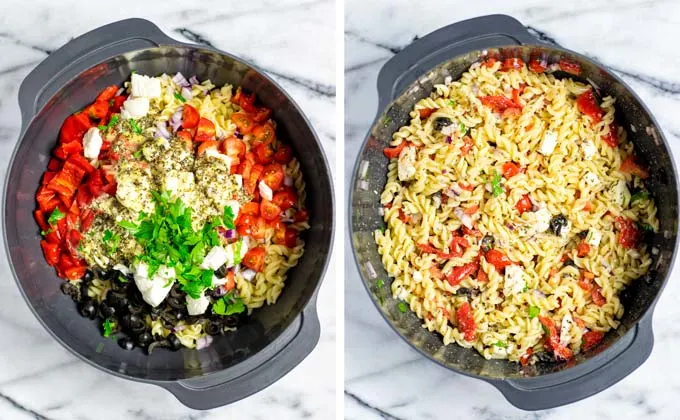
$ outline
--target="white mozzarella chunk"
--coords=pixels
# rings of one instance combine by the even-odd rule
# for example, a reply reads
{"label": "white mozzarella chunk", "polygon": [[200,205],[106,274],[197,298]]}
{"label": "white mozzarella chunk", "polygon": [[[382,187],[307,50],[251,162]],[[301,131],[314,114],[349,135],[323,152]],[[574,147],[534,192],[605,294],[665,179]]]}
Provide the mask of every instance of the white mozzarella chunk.
{"label": "white mozzarella chunk", "polygon": [[[240,240],[227,246],[226,249],[228,255],[228,259],[226,263],[228,268],[232,267],[241,262],[248,250],[248,241],[247,237],[242,237]],[[236,257],[238,253],[238,259]]]}
{"label": "white mozzarella chunk", "polygon": [[147,115],[149,111],[149,99],[144,97],[139,97],[135,98],[129,98],[124,102],[123,107],[121,111],[121,117],[126,120],[130,118],[136,119],[141,118]]}
{"label": "white mozzarella chunk", "polygon": [[131,273],[130,269],[126,266],[120,263],[113,266],[113,269],[116,270],[125,275],[127,275]]}
{"label": "white mozzarella chunk", "polygon": [[568,221],[566,225],[564,225],[560,231],[560,237],[563,239],[568,239],[570,231],[571,231],[572,225],[570,221]]}
{"label": "white mozzarella chunk", "polygon": [[590,228],[586,237],[586,242],[590,245],[595,247],[599,246],[600,243],[602,238],[602,234],[599,230],[592,228]]}
{"label": "white mozzarella chunk", "polygon": [[398,287],[397,298],[401,300],[406,301],[410,294],[408,290],[402,286],[400,286]]}
{"label": "white mozzarella chunk", "polygon": [[147,303],[153,307],[156,307],[162,303],[165,299],[169,293],[172,287],[175,282],[174,280],[166,281],[155,279],[154,282],[154,287],[142,293],[143,300]]}
{"label": "white mozzarella chunk", "polygon": [[585,160],[590,160],[594,157],[597,152],[597,149],[595,145],[591,140],[587,140],[582,143],[582,148]]}
{"label": "white mozzarella chunk", "polygon": [[423,277],[421,272],[416,270],[416,271],[413,272],[412,277],[413,281],[418,283],[423,281]]}
{"label": "white mozzarella chunk", "polygon": [[216,270],[229,260],[229,253],[225,249],[220,246],[214,246],[208,253],[201,264],[200,268],[205,270],[209,269],[212,270]]}
{"label": "white mozzarella chunk", "polygon": [[242,175],[238,174],[236,174],[231,176],[235,177],[234,178],[236,184],[239,188],[243,188],[243,180]]}
{"label": "white mozzarella chunk", "polygon": [[505,296],[515,295],[521,293],[525,289],[526,283],[524,277],[524,272],[520,266],[516,265],[510,265],[505,268],[505,279],[503,292]]}
{"label": "white mozzarella chunk", "polygon": [[594,187],[600,184],[600,180],[598,176],[594,173],[589,171],[584,174],[583,179],[586,185],[590,187]]}
{"label": "white mozzarella chunk", "polygon": [[563,318],[561,323],[560,336],[560,345],[564,347],[568,346],[571,340],[570,332],[573,322],[572,315],[568,312]]}
{"label": "white mozzarella chunk", "polygon": [[552,216],[550,212],[547,208],[541,208],[534,213],[536,221],[534,228],[537,233],[542,233],[548,230]]}
{"label": "white mozzarella chunk", "polygon": [[258,185],[259,185],[259,191],[261,196],[265,199],[271,201],[273,198],[273,192],[269,186],[263,181],[265,180],[261,180]]}
{"label": "white mozzarella chunk", "polygon": [[546,156],[551,155],[554,150],[557,144],[557,133],[550,131],[545,132],[543,140],[539,149],[539,153],[540,153]]}
{"label": "white mozzarella chunk", "polygon": [[232,161],[231,157],[219,152],[218,150],[214,149],[207,149],[205,153],[206,155],[207,156],[218,159],[224,161],[227,167],[231,167]]}
{"label": "white mozzarella chunk", "polygon": [[216,275],[213,275],[212,282],[212,286],[220,286],[226,284],[228,281],[228,279],[226,278],[217,277]]}
{"label": "white mozzarella chunk", "polygon": [[161,80],[158,78],[141,75],[137,73],[133,73],[131,77],[131,95],[135,97],[156,98],[161,96]]}
{"label": "white mozzarella chunk", "polygon": [[630,193],[628,189],[625,181],[620,180],[616,183],[615,183],[612,189],[612,199],[618,204],[623,206],[626,202],[630,200]]}
{"label": "white mozzarella chunk", "polygon": [[154,307],[158,306],[167,296],[174,283],[174,279],[176,275],[174,268],[169,268],[163,265],[159,268],[150,280],[148,276],[148,266],[144,263],[140,263],[135,267],[134,276],[134,280],[137,287],[140,291],[145,302]]}
{"label": "white mozzarella chunk", "polygon": [[191,296],[187,295],[186,299],[188,314],[193,316],[194,315],[199,315],[204,314],[210,304],[210,300],[206,297],[204,293],[201,293],[201,296],[197,299],[192,298]]}
{"label": "white mozzarella chunk", "polygon": [[97,159],[99,155],[103,142],[99,129],[96,127],[91,127],[86,133],[83,138],[83,153],[86,158],[91,159]]}
{"label": "white mozzarella chunk", "polygon": [[412,179],[415,175],[416,171],[415,165],[416,159],[416,151],[415,147],[409,147],[404,148],[400,153],[398,160],[398,177],[400,181],[408,181]]}

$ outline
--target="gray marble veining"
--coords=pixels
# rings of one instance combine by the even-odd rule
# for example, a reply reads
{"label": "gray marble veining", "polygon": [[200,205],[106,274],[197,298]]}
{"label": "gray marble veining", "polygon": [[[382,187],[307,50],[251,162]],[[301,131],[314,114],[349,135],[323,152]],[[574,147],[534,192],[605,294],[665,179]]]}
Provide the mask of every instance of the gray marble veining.
{"label": "gray marble veining", "polygon": [[[17,100],[18,86],[31,69],[50,53],[74,37],[110,22],[131,17],[143,17],[156,23],[169,36],[183,41],[211,45],[251,61],[274,77],[295,99],[310,119],[331,158],[335,142],[335,97],[334,4],[333,0],[311,1],[302,0],[230,2],[208,0],[198,3],[175,0],[161,1],[119,1],[114,4],[93,4],[83,1],[68,0],[59,2],[3,0],[0,4],[0,156],[0,182],[4,178],[10,155],[19,134],[20,118]],[[40,419],[45,420],[167,420],[268,419],[275,415],[279,419],[329,419],[334,415],[335,377],[314,375],[335,360],[335,279],[329,275],[321,288],[318,304],[322,333],[320,342],[310,356],[280,381],[258,394],[230,406],[204,412],[187,409],[162,389],[113,377],[80,362],[51,338],[36,321],[21,298],[8,269],[4,249],[0,246],[0,420]]]}
{"label": "gray marble veining", "polygon": [[[487,14],[502,13],[517,17],[538,39],[586,54],[612,69],[636,91],[650,108],[664,130],[677,162],[680,155],[680,77],[677,72],[680,56],[674,42],[680,34],[680,3],[668,1],[638,1],[630,0],[553,2],[537,0],[466,2],[442,2],[431,0],[366,2],[350,0],[346,3],[345,43],[346,95],[345,111],[346,115],[345,181],[347,186],[358,150],[375,115],[377,106],[376,77],[382,65],[414,39],[456,21]],[[680,363],[674,355],[680,343],[680,329],[677,325],[680,307],[674,302],[680,288],[673,275],[656,308],[654,320],[655,344],[653,353],[644,365],[619,383],[597,395],[566,407],[530,413],[515,408],[505,401],[499,392],[486,383],[453,373],[422,358],[394,333],[374,308],[361,284],[350,250],[346,249],[345,404],[345,418],[354,420],[395,419],[563,420],[572,419],[677,419],[680,406],[677,395],[680,384]]]}

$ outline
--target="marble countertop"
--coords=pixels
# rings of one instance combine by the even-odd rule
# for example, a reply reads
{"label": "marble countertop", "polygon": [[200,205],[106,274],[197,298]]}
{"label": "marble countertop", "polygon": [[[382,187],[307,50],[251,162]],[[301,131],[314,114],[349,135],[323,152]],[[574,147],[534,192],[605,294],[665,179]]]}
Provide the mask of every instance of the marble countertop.
{"label": "marble countertop", "polygon": [[[84,1],[33,1],[3,0],[0,4],[0,118],[0,178],[5,176],[9,157],[18,137],[20,126],[17,92],[20,83],[36,64],[73,37],[110,22],[131,17],[141,17],[153,21],[170,36],[179,40],[209,44],[251,61],[274,77],[294,98],[310,118],[332,162],[335,131],[335,95],[334,4],[332,0],[309,2],[303,0],[230,2],[206,0],[199,3],[176,0],[146,2],[125,0],[95,7]],[[256,419],[271,418],[274,412],[279,419],[332,419],[335,406],[335,377],[314,375],[335,360],[335,279],[329,275],[321,288],[318,304],[322,332],[320,342],[310,356],[281,380],[258,394],[229,406],[203,412],[191,410],[183,406],[170,394],[160,388],[124,380],[106,374],[78,360],[53,340],[38,323],[22,299],[8,269],[4,250],[0,244],[0,401],[0,420],[38,419],[43,420],[123,420]],[[329,272],[338,270],[341,253],[338,248]]]}
{"label": "marble countertop", "polygon": [[[580,0],[565,2],[530,0],[507,1],[461,2],[445,7],[437,0],[374,2],[350,0],[346,3],[345,46],[346,91],[345,122],[346,143],[345,176],[347,189],[358,149],[375,115],[377,106],[376,77],[382,64],[414,39],[453,22],[481,15],[503,13],[516,17],[540,37],[595,58],[616,72],[637,92],[656,117],[671,144],[676,161],[680,161],[680,78],[675,70],[680,62],[680,53],[673,43],[680,34],[680,4],[676,2],[623,0],[597,1]],[[561,408],[528,413],[511,406],[496,389],[481,381],[458,375],[421,357],[394,333],[373,306],[360,281],[349,247],[345,249],[346,271],[345,306],[345,418],[361,420],[386,419],[392,420],[445,418],[486,420],[509,419],[556,420],[579,419],[677,419],[680,402],[677,397],[680,386],[680,360],[673,352],[680,346],[679,305],[674,301],[680,292],[680,282],[670,281],[657,306],[654,317],[655,344],[652,354],[645,364],[616,385],[593,397]]]}

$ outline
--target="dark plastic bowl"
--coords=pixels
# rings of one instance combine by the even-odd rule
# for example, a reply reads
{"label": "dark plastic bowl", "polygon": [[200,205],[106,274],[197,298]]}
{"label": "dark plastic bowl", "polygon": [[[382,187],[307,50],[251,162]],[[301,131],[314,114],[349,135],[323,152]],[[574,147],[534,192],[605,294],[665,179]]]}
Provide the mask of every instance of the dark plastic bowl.
{"label": "dark plastic bowl", "polygon": [[[333,192],[330,173],[324,153],[310,124],[294,101],[271,79],[248,63],[221,51],[184,44],[167,37],[152,23],[139,19],[130,19],[102,27],[75,39],[51,55],[26,77],[18,93],[23,121],[21,136],[9,166],[3,203],[5,242],[14,276],[27,302],[40,322],[59,342],[83,360],[105,371],[124,378],[155,384],[168,389],[183,403],[194,408],[205,409],[227,404],[259,391],[279,379],[307,356],[318,342],[320,332],[316,308],[316,294],[324,275],[329,258],[333,234]],[[115,341],[102,337],[97,324],[79,316],[74,303],[59,291],[62,282],[45,262],[39,243],[39,229],[32,216],[36,204],[34,197],[62,123],[67,116],[90,103],[105,86],[122,83],[128,79],[132,70],[149,75],[180,72],[188,76],[196,74],[199,80],[210,79],[217,87],[227,83],[245,88],[256,93],[261,102],[273,110],[273,117],[278,123],[277,135],[289,141],[297,153],[306,182],[311,229],[305,233],[306,250],[298,265],[289,272],[287,284],[276,304],[256,310],[246,324],[234,333],[215,339],[211,347],[202,350],[158,351],[147,357],[141,350],[124,351]]]}
{"label": "dark plastic bowl", "polygon": [[[510,16],[492,15],[459,22],[440,29],[416,41],[386,63],[378,77],[379,108],[373,125],[359,153],[350,187],[350,227],[354,254],[364,284],[383,317],[403,339],[426,357],[456,372],[484,380],[498,388],[511,403],[521,408],[532,410],[549,408],[573,402],[599,392],[617,382],[641,365],[650,354],[653,345],[652,316],[654,306],[668,278],[677,249],[678,207],[678,191],[677,174],[670,150],[659,126],[638,96],[618,78],[604,67],[577,53],[542,44],[530,35],[522,24]],[[522,368],[520,364],[503,360],[485,360],[475,349],[466,349],[455,344],[444,346],[440,335],[422,328],[422,321],[409,311],[405,314],[398,310],[397,301],[390,296],[388,285],[379,291],[377,280],[389,278],[382,264],[373,236],[374,231],[384,226],[378,192],[382,191],[386,182],[388,160],[381,151],[388,146],[394,132],[411,120],[409,114],[416,102],[430,94],[434,85],[442,83],[448,75],[454,80],[486,54],[521,58],[527,63],[533,53],[546,56],[551,64],[563,58],[579,63],[582,69],[579,79],[584,82],[593,82],[604,96],[610,95],[616,98],[617,122],[627,130],[638,154],[650,166],[650,177],[646,182],[657,203],[660,229],[651,242],[661,251],[654,258],[649,277],[635,282],[627,288],[621,300],[626,310],[619,328],[607,334],[601,345],[590,351],[578,355],[569,363],[539,364]],[[361,188],[358,177],[358,168],[362,161],[369,161],[368,188]],[[636,133],[630,130],[631,124],[637,128]]]}

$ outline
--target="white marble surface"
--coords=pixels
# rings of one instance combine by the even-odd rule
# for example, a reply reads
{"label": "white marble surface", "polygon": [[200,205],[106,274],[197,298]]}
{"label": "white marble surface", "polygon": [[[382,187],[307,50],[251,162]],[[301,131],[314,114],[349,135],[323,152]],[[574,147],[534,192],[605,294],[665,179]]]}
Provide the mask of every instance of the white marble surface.
{"label": "white marble surface", "polygon": [[[227,2],[222,0],[186,1],[118,1],[114,3],[95,3],[83,1],[33,1],[1,0],[0,5],[0,162],[0,177],[4,177],[10,155],[19,134],[20,120],[17,98],[17,87],[31,69],[48,54],[74,37],[104,24],[129,17],[142,17],[153,21],[170,36],[185,41],[205,41],[253,62],[272,75],[298,102],[311,120],[326,148],[332,163],[335,127],[334,4],[332,0],[309,2],[304,0]],[[335,376],[318,372],[334,372],[335,344],[335,277],[328,276],[320,292],[318,306],[322,329],[321,340],[312,354],[282,380],[260,393],[230,406],[204,412],[187,409],[170,394],[159,388],[114,378],[78,360],[53,340],[36,321],[21,298],[8,269],[4,248],[0,251],[0,420],[48,419],[52,420],[211,419],[268,419],[275,415],[279,419],[332,419],[335,403]],[[339,250],[329,272],[337,271],[341,254]]]}
{"label": "white marble surface", "polygon": [[[675,43],[680,35],[680,3],[668,1],[592,1],[582,0],[563,2],[533,0],[458,2],[451,6],[435,0],[407,1],[396,0],[371,2],[348,0],[346,7],[345,39],[346,43],[346,134],[345,175],[347,187],[358,148],[376,112],[377,100],[375,81],[382,64],[417,36],[421,36],[455,21],[486,14],[501,13],[513,15],[525,24],[543,32],[565,47],[595,57],[618,73],[642,98],[656,116],[672,146],[676,161],[680,161],[680,80],[677,71],[680,55]],[[676,302],[680,287],[677,278],[672,278],[658,304],[654,318],[655,346],[651,356],[644,365],[615,386],[589,399],[561,408],[530,413],[514,408],[492,387],[481,381],[457,375],[421,357],[394,333],[374,308],[360,282],[350,251],[346,248],[345,403],[345,418],[358,420],[391,419],[473,419],[478,420],[515,419],[551,420],[584,419],[680,419],[680,362],[676,353],[680,343],[680,307]]]}

